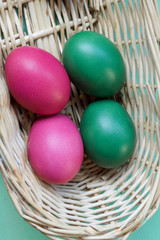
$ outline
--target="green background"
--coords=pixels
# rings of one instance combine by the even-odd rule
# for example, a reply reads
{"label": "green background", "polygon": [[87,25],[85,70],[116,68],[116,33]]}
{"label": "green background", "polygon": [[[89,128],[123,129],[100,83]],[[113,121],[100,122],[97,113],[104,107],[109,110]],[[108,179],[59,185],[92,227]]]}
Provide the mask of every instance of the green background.
{"label": "green background", "polygon": [[[50,240],[41,233],[37,230],[31,226],[19,215],[14,206],[9,196],[2,179],[1,174],[0,175],[0,240],[30,240],[28,239],[35,240]],[[160,240],[160,207],[159,210],[154,214],[152,218],[148,221],[139,229],[132,233],[128,239],[129,240]],[[158,4],[160,5],[160,0],[158,0]]]}
{"label": "green background", "polygon": [[[1,174],[0,175],[0,240],[30,240],[28,239],[35,240],[48,240],[50,239],[46,237],[37,230],[31,226],[19,215],[14,206],[9,196],[2,179]],[[148,221],[139,229],[132,233],[128,239],[129,240],[159,240],[160,238],[160,208],[153,217]]]}

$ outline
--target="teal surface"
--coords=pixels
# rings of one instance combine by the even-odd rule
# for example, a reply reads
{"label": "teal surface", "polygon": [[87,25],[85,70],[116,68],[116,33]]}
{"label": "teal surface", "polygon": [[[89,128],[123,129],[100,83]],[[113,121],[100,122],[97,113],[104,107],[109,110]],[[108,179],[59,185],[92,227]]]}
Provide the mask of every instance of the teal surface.
{"label": "teal surface", "polygon": [[[37,230],[28,224],[17,212],[9,196],[2,179],[1,174],[0,176],[0,240],[30,240],[28,239],[35,240],[48,240],[50,239],[46,237]],[[129,240],[159,240],[160,238],[160,209],[159,209],[154,216],[139,229],[132,233],[128,239]]]}
{"label": "teal surface", "polygon": [[[50,239],[46,237],[37,230],[28,224],[17,212],[8,194],[2,179],[1,174],[0,175],[0,240],[48,240]],[[160,207],[159,210],[155,213],[151,219],[144,224],[141,228],[137,230],[133,233],[130,236],[127,240],[160,240]],[[160,6],[160,0],[158,0],[159,8]]]}

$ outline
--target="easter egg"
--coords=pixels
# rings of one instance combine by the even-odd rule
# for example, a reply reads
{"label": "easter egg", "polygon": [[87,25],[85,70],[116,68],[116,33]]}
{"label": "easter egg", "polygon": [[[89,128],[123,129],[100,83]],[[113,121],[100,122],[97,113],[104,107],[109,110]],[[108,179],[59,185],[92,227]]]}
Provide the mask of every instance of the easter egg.
{"label": "easter egg", "polygon": [[77,174],[80,169],[83,160],[83,156],[84,152],[82,139],[77,127],[68,117],[64,115],[59,113],[51,116],[45,116],[37,120],[33,125],[29,134],[28,143],[28,154],[31,165],[34,170],[39,177],[45,181],[52,184],[63,184],[71,180]]}
{"label": "easter egg", "polygon": [[105,168],[111,168],[118,167],[126,162],[132,155],[135,148],[136,140],[136,133],[134,125],[131,118],[125,109],[118,103],[112,100],[102,100],[91,103],[85,110],[81,120],[80,128],[80,132],[83,140],[85,151],[90,159],[98,165]]}
{"label": "easter egg", "polygon": [[26,46],[22,47],[19,47],[13,50],[8,56],[6,60],[5,67],[5,72],[7,84],[10,91],[12,95],[20,105],[34,113],[46,115],[54,114],[59,112],[65,107],[69,100],[71,91],[70,80],[66,71],[62,64],[51,54],[41,49],[35,47]]}
{"label": "easter egg", "polygon": [[123,87],[126,77],[125,65],[122,57],[117,47],[108,39],[105,36],[95,32],[89,31],[83,31],[75,34],[71,36],[65,44],[62,55],[63,61],[64,66],[67,71],[71,81],[80,89],[84,92],[92,96],[101,97],[107,97],[112,96],[118,92]]}

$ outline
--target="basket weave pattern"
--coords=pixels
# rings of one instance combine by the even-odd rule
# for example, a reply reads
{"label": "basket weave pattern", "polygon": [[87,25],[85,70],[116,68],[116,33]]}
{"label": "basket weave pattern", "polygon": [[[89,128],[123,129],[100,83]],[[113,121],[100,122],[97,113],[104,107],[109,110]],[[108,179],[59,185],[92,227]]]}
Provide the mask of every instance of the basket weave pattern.
{"label": "basket weave pattern", "polygon": [[[12,200],[20,215],[27,221],[50,238],[56,240],[60,236],[66,239],[80,239],[87,240],[113,239],[120,238],[127,239],[130,233],[138,228],[155,213],[159,205],[160,199],[160,166],[159,162],[160,154],[160,52],[159,48],[160,30],[160,18],[157,0],[128,1],[122,0],[59,0],[55,1],[51,0],[9,0],[0,2],[0,20],[1,36],[0,40],[1,52],[0,60],[1,64],[0,77],[0,169],[8,191]],[[119,168],[109,170],[98,167],[85,156],[84,162],[80,171],[72,181],[62,186],[49,185],[39,179],[31,168],[28,160],[26,147],[29,130],[33,122],[38,116],[27,111],[18,105],[11,97],[5,81],[4,70],[5,59],[12,49],[24,45],[37,46],[51,53],[61,61],[61,53],[66,40],[74,33],[85,30],[100,32],[113,41],[120,51],[124,59],[127,73],[127,80],[122,92],[115,98],[122,101],[126,109],[133,119],[137,133],[137,143],[135,151],[129,162]],[[80,92],[72,85],[71,99],[63,112],[71,118],[78,127],[83,111],[91,100],[84,93]]]}

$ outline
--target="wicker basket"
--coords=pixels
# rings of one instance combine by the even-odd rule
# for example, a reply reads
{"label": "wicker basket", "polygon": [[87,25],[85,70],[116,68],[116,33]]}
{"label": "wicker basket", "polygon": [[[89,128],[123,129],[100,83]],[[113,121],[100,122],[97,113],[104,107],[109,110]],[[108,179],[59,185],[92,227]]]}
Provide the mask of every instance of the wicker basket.
{"label": "wicker basket", "polygon": [[[1,35],[0,44],[1,48],[0,91],[0,168],[6,187],[15,206],[21,216],[32,225],[50,238],[55,240],[61,237],[65,239],[80,239],[91,240],[127,238],[129,234],[138,228],[156,212],[160,201],[160,166],[159,162],[160,154],[160,52],[159,48],[160,30],[160,18],[157,0],[103,0],[56,0],[5,0],[0,2],[0,19]],[[21,45],[34,45],[49,51],[60,60],[63,47],[66,39],[76,32],[84,30],[92,30],[103,34],[113,41],[120,51],[126,64],[127,76],[126,84],[121,93],[116,96],[116,100],[122,100],[125,107],[133,119],[137,132],[137,142],[136,149],[130,161],[120,168],[110,170],[101,168],[92,163],[86,156],[81,170],[71,182],[60,186],[49,185],[39,179],[30,166],[27,156],[26,146],[28,134],[31,126],[37,116],[27,111],[21,107],[11,98],[5,82],[4,69],[5,59],[11,50]],[[69,103],[63,112],[71,118],[78,127],[84,109],[91,100],[84,93],[80,92],[72,85],[72,95]]]}

